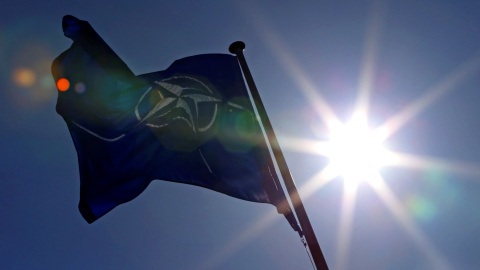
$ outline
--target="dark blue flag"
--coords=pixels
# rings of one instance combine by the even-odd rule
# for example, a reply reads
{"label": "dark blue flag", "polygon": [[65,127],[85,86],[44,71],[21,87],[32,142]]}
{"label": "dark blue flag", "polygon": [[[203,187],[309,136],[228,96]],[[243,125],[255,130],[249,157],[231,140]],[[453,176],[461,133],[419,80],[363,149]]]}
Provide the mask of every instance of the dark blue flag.
{"label": "dark blue flag", "polygon": [[[253,110],[236,57],[224,54],[212,54],[198,55],[177,60],[167,70],[136,76],[101,38],[88,23],[66,15],[63,21],[64,34],[73,40],[72,46],[55,59],[52,65],[53,76],[60,90],[58,95],[57,112],[65,119],[77,151],[81,179],[79,209],[84,218],[91,223],[120,204],[130,201],[142,193],[152,180],[157,179],[185,183],[203,187],[245,200],[276,205],[279,213],[283,213],[294,227],[295,223],[281,187],[257,119]],[[61,81],[68,82],[67,86],[59,85]]]}

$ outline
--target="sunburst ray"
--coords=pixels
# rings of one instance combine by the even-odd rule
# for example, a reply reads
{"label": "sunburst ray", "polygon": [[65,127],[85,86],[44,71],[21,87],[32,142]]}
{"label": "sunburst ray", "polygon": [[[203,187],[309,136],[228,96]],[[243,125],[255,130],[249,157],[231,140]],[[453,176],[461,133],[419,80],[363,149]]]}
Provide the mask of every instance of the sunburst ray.
{"label": "sunburst ray", "polygon": [[480,164],[453,160],[444,159],[435,157],[424,156],[395,152],[391,151],[389,154],[391,160],[389,163],[390,166],[404,167],[420,169],[426,169],[433,168],[448,172],[452,172],[462,174],[470,175],[480,177]]}
{"label": "sunburst ray", "polygon": [[367,29],[362,64],[361,70],[362,70],[359,81],[358,92],[358,96],[356,100],[354,111],[356,113],[360,113],[366,117],[367,117],[369,109],[370,97],[372,89],[372,83],[374,79],[379,38],[385,12],[385,6],[382,2],[376,1],[373,7],[367,23]]}
{"label": "sunburst ray", "polygon": [[377,176],[373,181],[369,181],[370,185],[377,194],[382,200],[397,221],[405,230],[424,254],[426,255],[432,266],[432,269],[440,269],[445,270],[450,269],[449,263],[445,260],[411,218],[385,182],[381,176],[378,173]]}
{"label": "sunburst ray", "polygon": [[357,191],[357,184],[351,185],[344,181],[344,190],[342,200],[342,205],[340,221],[340,226],[337,243],[336,259],[335,264],[335,269],[341,270],[346,269],[348,259],[351,237],[353,221]]}
{"label": "sunburst ray", "polygon": [[238,7],[244,14],[248,15],[249,21],[254,27],[257,30],[259,38],[269,47],[280,62],[282,67],[286,69],[288,75],[295,81],[298,86],[297,88],[306,98],[312,108],[328,127],[338,124],[340,121],[338,117],[334,112],[331,107],[320,93],[319,89],[315,85],[305,74],[307,74],[301,67],[297,60],[290,54],[284,43],[279,37],[270,25],[259,12],[259,9],[253,7],[239,2]]}
{"label": "sunburst ray", "polygon": [[220,250],[207,260],[201,263],[198,268],[199,270],[216,269],[224,263],[236,253],[260,235],[277,221],[282,216],[277,213],[276,208],[270,211],[260,219],[251,225],[247,227],[239,234],[230,241]]}
{"label": "sunburst ray", "polygon": [[[230,241],[222,248],[207,260],[201,263],[198,269],[211,269],[219,266],[226,261],[232,256],[274,224],[282,216],[277,213],[276,209],[274,209],[260,219],[244,229],[243,231]],[[331,167],[327,166],[308,180],[299,190],[302,198],[306,200],[314,193],[328,183],[338,175],[338,172],[332,171]]]}
{"label": "sunburst ray", "polygon": [[329,150],[330,146],[328,141],[321,141],[308,139],[298,138],[286,136],[279,136],[279,140],[281,143],[282,149],[289,151],[317,155],[329,157],[328,156],[330,152]]}
{"label": "sunburst ray", "polygon": [[476,71],[477,71],[480,66],[480,50],[473,57],[455,69],[437,84],[428,90],[421,96],[413,101],[397,114],[392,117],[383,124],[381,128],[389,131],[385,133],[385,139],[393,134],[416,116],[441,97],[452,90]]}

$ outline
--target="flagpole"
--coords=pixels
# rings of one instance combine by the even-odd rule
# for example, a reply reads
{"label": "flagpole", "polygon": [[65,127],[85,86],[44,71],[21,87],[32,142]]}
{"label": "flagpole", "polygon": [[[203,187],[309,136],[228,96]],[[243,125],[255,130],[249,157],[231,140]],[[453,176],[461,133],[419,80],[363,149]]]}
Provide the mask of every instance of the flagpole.
{"label": "flagpole", "polygon": [[298,219],[315,264],[316,268],[319,270],[328,270],[328,267],[304,207],[298,192],[294,181],[290,173],[285,159],[275,135],[272,125],[266,113],[266,111],[243,54],[243,50],[245,49],[245,44],[238,40],[230,45],[229,50],[231,53],[236,55],[238,59],[256,106],[258,112],[266,133],[283,179],[291,200]]}

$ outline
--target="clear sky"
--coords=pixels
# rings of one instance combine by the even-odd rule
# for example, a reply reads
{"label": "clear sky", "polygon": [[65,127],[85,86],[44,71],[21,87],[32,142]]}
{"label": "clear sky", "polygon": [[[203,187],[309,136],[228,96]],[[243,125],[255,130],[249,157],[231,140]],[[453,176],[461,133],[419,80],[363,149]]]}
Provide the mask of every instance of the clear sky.
{"label": "clear sky", "polygon": [[[312,269],[309,260],[297,235],[272,206],[243,201],[197,187],[174,183],[155,181],[134,201],[118,207],[91,225],[87,224],[78,213],[79,179],[76,153],[65,123],[55,111],[57,93],[50,72],[51,61],[71,45],[71,41],[63,35],[60,21],[68,13],[88,21],[136,74],[163,70],[176,59],[202,53],[228,53],[228,47],[233,41],[242,40],[247,44],[245,55],[301,195],[327,262],[332,269],[474,269],[480,264],[480,210],[480,105],[480,2],[476,1],[334,1],[68,1],[7,1],[2,2],[0,12],[0,269]],[[370,127],[385,127],[389,135],[383,144],[396,154],[397,161],[380,169],[381,179],[376,182],[361,182],[355,190],[344,189],[342,178],[328,179],[318,173],[329,164],[329,158],[308,152],[329,136],[327,107],[343,122],[347,122],[358,104],[367,109]]]}

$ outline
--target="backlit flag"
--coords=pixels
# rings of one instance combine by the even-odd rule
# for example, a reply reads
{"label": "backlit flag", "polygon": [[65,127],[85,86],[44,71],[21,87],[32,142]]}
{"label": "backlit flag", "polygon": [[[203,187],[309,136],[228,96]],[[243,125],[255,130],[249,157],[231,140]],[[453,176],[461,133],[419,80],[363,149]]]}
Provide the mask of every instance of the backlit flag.
{"label": "backlit flag", "polygon": [[65,120],[77,151],[80,173],[80,198],[79,209],[84,218],[91,223],[117,206],[136,198],[155,179],[178,182],[200,186],[234,197],[255,202],[270,203],[277,206],[278,212],[284,214],[296,230],[296,224],[282,190],[257,119],[253,110],[236,57],[225,54],[209,54],[192,56],[178,60],[163,71],[136,76],[91,27],[89,23],[66,15],[63,20],[64,34],[73,40],[72,46],[55,59],[52,65],[52,74],[57,83],[65,79],[65,88],[58,92],[57,111]]}

